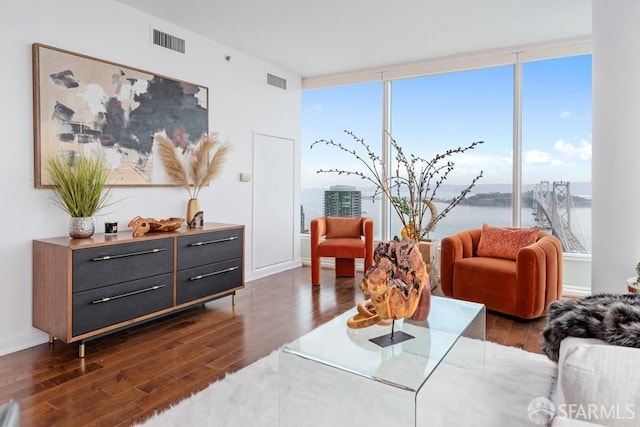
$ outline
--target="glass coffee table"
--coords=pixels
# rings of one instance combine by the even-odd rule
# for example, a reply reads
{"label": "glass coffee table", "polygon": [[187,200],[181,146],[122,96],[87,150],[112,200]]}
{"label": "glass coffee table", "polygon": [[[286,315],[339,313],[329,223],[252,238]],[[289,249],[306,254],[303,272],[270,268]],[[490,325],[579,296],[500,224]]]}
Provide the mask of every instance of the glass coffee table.
{"label": "glass coffee table", "polygon": [[430,379],[437,375],[439,365],[452,364],[465,369],[484,370],[484,347],[486,314],[484,305],[441,297],[432,296],[430,314],[426,321],[419,322],[403,319],[395,321],[394,330],[410,334],[413,338],[383,348],[369,340],[391,333],[391,325],[377,325],[360,329],[351,329],[346,326],[347,319],[356,313],[355,308],[337,317],[287,345],[280,351],[279,379],[280,427],[317,426],[414,426],[426,423],[423,413],[428,412],[427,407],[417,411],[418,394],[421,402],[429,402],[429,394],[441,392],[435,387],[429,388]]}

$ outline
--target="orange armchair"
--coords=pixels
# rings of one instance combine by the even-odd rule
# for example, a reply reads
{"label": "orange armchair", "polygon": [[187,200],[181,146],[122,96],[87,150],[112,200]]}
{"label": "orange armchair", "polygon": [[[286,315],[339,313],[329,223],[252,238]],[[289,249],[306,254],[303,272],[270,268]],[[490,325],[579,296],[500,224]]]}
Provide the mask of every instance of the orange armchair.
{"label": "orange armchair", "polygon": [[[312,285],[320,285],[320,257],[335,257],[335,273],[337,277],[342,276],[355,277],[355,258],[363,258],[365,272],[373,263],[373,219],[360,217],[321,217],[312,220],[310,226],[311,265],[312,273]],[[324,240],[320,240],[322,236],[326,236]]]}
{"label": "orange armchair", "polygon": [[562,297],[563,263],[561,242],[555,237],[543,231],[539,231],[534,243],[517,250],[515,260],[477,255],[478,248],[482,233],[482,229],[470,229],[442,239],[441,247],[441,285],[444,295],[454,298],[482,303],[489,309],[524,319],[532,319],[544,315],[548,304]]}

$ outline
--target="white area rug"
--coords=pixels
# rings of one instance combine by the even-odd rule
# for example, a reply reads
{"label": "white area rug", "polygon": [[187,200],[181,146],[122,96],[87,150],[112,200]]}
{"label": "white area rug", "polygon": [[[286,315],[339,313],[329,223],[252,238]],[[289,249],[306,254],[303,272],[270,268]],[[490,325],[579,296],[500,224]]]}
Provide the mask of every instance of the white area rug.
{"label": "white area rug", "polygon": [[[418,419],[429,419],[428,426],[485,426],[489,427],[506,426],[514,427],[521,426],[536,427],[528,415],[528,405],[534,398],[550,396],[556,365],[544,356],[487,342],[484,371],[470,370],[448,365],[437,367],[440,375],[435,378],[442,393],[437,398],[439,402],[429,402],[439,410]],[[141,425],[145,427],[164,426],[277,427],[279,422],[278,350],[269,355],[236,373],[230,374],[224,379],[214,383],[204,390],[161,413],[155,415]],[[380,420],[362,420],[367,427],[380,425],[395,427],[387,422],[379,424]],[[304,427],[305,421],[301,420],[299,425]]]}

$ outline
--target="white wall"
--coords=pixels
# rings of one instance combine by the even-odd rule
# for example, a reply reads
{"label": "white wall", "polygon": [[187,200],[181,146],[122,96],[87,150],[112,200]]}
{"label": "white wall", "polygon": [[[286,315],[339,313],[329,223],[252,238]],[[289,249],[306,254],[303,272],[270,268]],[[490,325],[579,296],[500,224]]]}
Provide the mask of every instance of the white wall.
{"label": "white wall", "polygon": [[[3,207],[0,214],[3,231],[0,246],[0,265],[2,273],[0,308],[0,355],[46,341],[47,335],[31,327],[31,243],[33,239],[66,235],[68,216],[49,202],[50,190],[34,189],[33,180],[32,74],[31,44],[37,42],[108,60],[203,85],[209,88],[209,128],[233,144],[233,150],[220,177],[202,191],[199,198],[207,221],[245,224],[247,266],[252,266],[252,183],[239,182],[239,173],[252,171],[252,136],[255,131],[296,140],[296,156],[299,160],[300,106],[300,78],[286,71],[130,8],[112,0],[102,1],[62,0],[55,2],[23,0],[18,2],[2,2],[0,9],[0,38],[3,42],[0,64],[2,151],[0,161]],[[121,233],[128,232],[124,226],[135,215],[162,218],[185,215],[187,191],[177,188],[136,187],[124,189],[119,187],[113,192],[116,199],[123,199],[109,216],[119,220]],[[150,26],[186,39],[187,53],[183,55],[150,45]],[[286,78],[289,86],[286,91],[266,85],[266,72]],[[294,182],[296,204],[299,199],[299,182]],[[104,218],[96,217],[97,229],[101,231]],[[256,278],[254,272],[247,270],[246,279]],[[299,260],[299,246],[295,246],[294,260]],[[294,206],[295,223],[299,223],[299,212]],[[225,61],[225,55],[231,55],[231,61]],[[215,26],[215,17],[211,17],[211,24]]]}
{"label": "white wall", "polygon": [[592,219],[593,225],[592,275],[592,292],[626,292],[625,278],[635,275],[635,267],[640,259],[640,200],[638,188],[640,169],[637,162],[640,157],[640,74],[640,25],[640,3],[636,0],[593,0],[593,160],[592,171],[593,193]]}

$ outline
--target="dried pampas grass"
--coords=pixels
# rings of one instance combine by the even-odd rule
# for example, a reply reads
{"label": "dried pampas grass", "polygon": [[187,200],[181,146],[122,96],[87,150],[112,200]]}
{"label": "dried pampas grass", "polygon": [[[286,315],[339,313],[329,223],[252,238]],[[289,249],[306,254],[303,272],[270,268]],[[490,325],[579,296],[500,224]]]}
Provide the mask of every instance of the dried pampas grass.
{"label": "dried pampas grass", "polygon": [[[216,134],[211,134],[205,135],[197,145],[191,150],[188,162],[189,170],[187,171],[182,161],[176,152],[176,148],[173,142],[163,134],[159,133],[155,135],[155,140],[158,144],[158,150],[165,168],[165,171],[171,180],[188,191],[191,199],[197,199],[202,187],[206,186],[221,173],[223,164],[231,148],[229,143],[220,143]],[[213,149],[215,151],[209,161],[209,156]]]}

